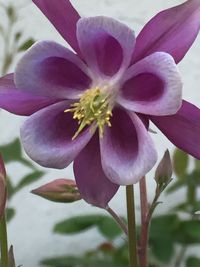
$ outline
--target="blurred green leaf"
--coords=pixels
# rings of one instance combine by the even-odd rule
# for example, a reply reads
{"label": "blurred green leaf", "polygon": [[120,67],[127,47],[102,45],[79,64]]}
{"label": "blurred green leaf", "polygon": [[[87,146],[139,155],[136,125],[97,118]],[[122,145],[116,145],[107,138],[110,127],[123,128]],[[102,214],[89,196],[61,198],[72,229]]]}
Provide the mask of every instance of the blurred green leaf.
{"label": "blurred green leaf", "polygon": [[14,194],[15,190],[11,180],[10,177],[7,176],[7,184],[8,198],[9,200]]}
{"label": "blurred green leaf", "polygon": [[35,42],[36,41],[31,38],[27,40],[18,48],[18,52],[22,52],[25,51],[31,47]]}
{"label": "blurred green leaf", "polygon": [[122,231],[113,219],[109,217],[106,217],[102,219],[103,220],[98,223],[98,228],[101,233],[107,238],[112,240],[113,239],[117,237],[122,234]]}
{"label": "blurred green leaf", "polygon": [[54,267],[80,267],[84,265],[81,265],[81,259],[77,257],[73,257],[69,256],[67,257],[58,257],[46,259],[42,261],[41,262],[42,265]]}
{"label": "blurred green leaf", "polygon": [[4,161],[6,163],[16,160],[16,161],[22,157],[22,155],[20,141],[19,139],[15,139],[15,140],[8,144],[1,146],[0,147],[1,154],[3,155]]}
{"label": "blurred green leaf", "polygon": [[15,188],[15,192],[16,192],[20,190],[24,187],[40,179],[44,174],[44,172],[40,171],[35,171],[27,175],[19,182]]}
{"label": "blurred green leaf", "polygon": [[83,231],[87,230],[92,227],[97,226],[105,217],[106,216],[96,215],[88,215],[84,216],[78,216],[71,218],[68,219],[56,224],[54,228],[54,232],[56,233],[63,234],[74,234],[79,233]]}
{"label": "blurred green leaf", "polygon": [[174,240],[179,243],[189,245],[195,244],[199,244],[200,242],[200,221],[198,220],[189,220],[185,221],[181,221],[179,226],[173,234]]}
{"label": "blurred green leaf", "polygon": [[174,245],[173,240],[170,236],[166,237],[166,236],[162,238],[157,238],[152,242],[151,243],[151,247],[153,255],[160,261],[166,263],[168,263],[171,259],[173,257],[174,251]]}
{"label": "blurred green leaf", "polygon": [[188,154],[179,149],[176,149],[173,156],[173,165],[175,174],[179,177],[177,178],[182,178],[183,175],[187,173],[186,172],[188,164],[189,158]]}
{"label": "blurred green leaf", "polygon": [[99,257],[97,257],[99,256],[94,254],[94,257],[89,258],[85,257],[82,258],[69,256],[67,257],[60,257],[47,259],[42,261],[41,264],[46,266],[55,267],[99,267],[127,267],[127,263],[126,265],[122,263],[113,261],[113,259],[111,258],[103,258],[103,256]]}
{"label": "blurred green leaf", "polygon": [[113,219],[107,216],[101,215],[88,215],[84,216],[79,216],[71,218],[68,219],[56,224],[54,228],[54,232],[61,234],[75,234],[89,229],[93,227],[97,227],[101,234],[105,236],[107,238],[112,240],[113,239],[122,234],[122,231]]}
{"label": "blurred green leaf", "polygon": [[7,15],[12,23],[16,21],[17,20],[17,16],[14,6],[10,5],[9,4],[6,8],[6,11]]}
{"label": "blurred green leaf", "polygon": [[19,162],[25,165],[26,166],[31,168],[35,170],[36,169],[31,161],[24,159],[22,155],[22,152],[20,140],[18,138],[13,141],[5,145],[0,146],[0,149],[2,156],[3,154],[4,162],[7,163],[15,161]]}
{"label": "blurred green leaf", "polygon": [[16,32],[15,34],[15,38],[13,38],[17,41],[19,41],[22,36],[22,32]]}
{"label": "blurred green leaf", "polygon": [[187,178],[186,181],[188,185],[199,186],[200,186],[200,170],[196,170],[192,171],[188,176],[187,174]]}
{"label": "blurred green leaf", "polygon": [[170,215],[164,215],[153,218],[151,223],[150,232],[150,238],[154,239],[159,238],[157,239],[163,238],[163,236],[169,237],[167,236],[172,233],[178,226],[179,228],[180,220],[177,215],[173,214]]}
{"label": "blurred green leaf", "polygon": [[7,222],[10,222],[13,218],[15,215],[15,210],[16,209],[12,208],[8,207],[10,208],[6,208],[6,216]]}
{"label": "blurred green leaf", "polygon": [[186,261],[186,267],[200,267],[200,258],[199,258],[192,256],[190,257],[188,257]]}

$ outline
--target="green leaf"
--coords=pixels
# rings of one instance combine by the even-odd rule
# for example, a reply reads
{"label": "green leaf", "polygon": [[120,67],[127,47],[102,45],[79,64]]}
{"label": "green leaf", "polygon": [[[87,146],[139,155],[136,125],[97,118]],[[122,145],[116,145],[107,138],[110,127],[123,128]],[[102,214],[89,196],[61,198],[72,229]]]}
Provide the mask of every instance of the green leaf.
{"label": "green leaf", "polygon": [[150,237],[151,239],[162,238],[164,236],[168,237],[173,231],[179,227],[180,221],[177,215],[173,214],[169,215],[166,215],[158,216],[152,219],[150,230]]}
{"label": "green leaf", "polygon": [[15,215],[15,210],[16,209],[12,208],[8,207],[10,208],[6,208],[6,216],[7,222],[10,222],[13,218]]}
{"label": "green leaf", "polygon": [[113,239],[114,239],[120,235],[122,234],[122,230],[120,228],[113,219],[109,217],[105,217],[103,220],[98,223],[98,228],[100,232],[101,233],[107,238],[112,240]]}
{"label": "green leaf", "polygon": [[19,182],[15,188],[15,192],[16,192],[20,190],[24,187],[40,179],[44,174],[44,172],[40,171],[35,171],[27,175]]}
{"label": "green leaf", "polygon": [[172,238],[169,236],[170,237],[158,238],[153,241],[155,242],[151,242],[151,247],[153,255],[160,261],[166,263],[168,263],[170,261],[174,254],[174,244]]}
{"label": "green leaf", "polygon": [[92,227],[99,225],[99,221],[100,223],[105,217],[106,216],[96,215],[88,215],[84,216],[78,216],[71,218],[68,219],[56,224],[54,228],[54,232],[56,233],[63,234],[76,234],[89,229]]}
{"label": "green leaf", "polygon": [[18,52],[22,52],[25,51],[31,47],[35,42],[36,41],[31,38],[27,40],[18,48]]}
{"label": "green leaf", "polygon": [[8,144],[1,146],[0,147],[1,154],[3,155],[4,161],[6,163],[13,161],[18,161],[22,156],[20,141],[19,139],[15,139],[15,140]]}
{"label": "green leaf", "polygon": [[185,175],[187,170],[189,158],[188,154],[179,149],[176,149],[173,156],[173,163],[174,171],[178,178],[182,178],[183,175]]}
{"label": "green leaf", "polygon": [[22,32],[16,32],[15,35],[15,39],[14,37],[15,41],[17,41],[18,42],[22,36]]}
{"label": "green leaf", "polygon": [[15,191],[14,187],[10,178],[10,177],[7,176],[7,181],[6,179],[7,184],[8,198],[9,199],[14,195]]}
{"label": "green leaf", "polygon": [[199,258],[192,256],[190,257],[188,257],[186,261],[186,267],[199,267],[200,265],[200,258]]}
{"label": "green leaf", "polygon": [[58,257],[46,259],[42,261],[41,262],[42,265],[53,267],[81,267],[84,265],[81,265],[81,259],[76,257],[69,256],[67,257]]}
{"label": "green leaf", "polygon": [[198,220],[189,220],[185,221],[181,221],[179,226],[173,234],[174,238],[178,243],[185,244],[189,245],[196,244],[200,243],[200,221]]}

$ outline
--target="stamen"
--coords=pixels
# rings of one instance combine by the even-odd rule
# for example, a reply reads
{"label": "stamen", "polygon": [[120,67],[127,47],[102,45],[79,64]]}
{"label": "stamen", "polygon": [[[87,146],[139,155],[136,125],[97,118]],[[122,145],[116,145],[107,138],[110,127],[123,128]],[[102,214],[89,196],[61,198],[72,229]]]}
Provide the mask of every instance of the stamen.
{"label": "stamen", "polygon": [[80,98],[79,102],[78,102],[71,104],[71,108],[67,109],[64,111],[65,113],[69,112],[73,113],[73,119],[79,120],[78,121],[79,127],[72,139],[73,141],[85,127],[94,123],[94,127],[96,123],[96,125],[99,129],[100,138],[101,137],[103,137],[104,132],[104,128],[107,124],[107,126],[111,127],[110,117],[111,118],[112,117],[112,113],[110,103],[109,95],[105,93],[102,93],[100,89],[97,87],[95,88],[86,90],[85,93],[80,96]]}

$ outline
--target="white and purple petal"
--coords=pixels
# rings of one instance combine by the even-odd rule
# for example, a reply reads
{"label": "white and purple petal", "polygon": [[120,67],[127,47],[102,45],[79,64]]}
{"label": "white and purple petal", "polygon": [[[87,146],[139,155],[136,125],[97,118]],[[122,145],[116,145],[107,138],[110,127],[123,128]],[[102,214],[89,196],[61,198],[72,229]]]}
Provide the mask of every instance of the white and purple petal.
{"label": "white and purple petal", "polygon": [[156,162],[157,158],[157,154],[152,140],[145,126],[138,116],[134,112],[128,113],[124,110],[118,108],[114,110],[112,119],[111,121],[112,127],[107,127],[104,134],[103,138],[100,139],[101,155],[103,169],[107,177],[113,182],[120,185],[127,185],[132,184],[137,182],[153,167]]}
{"label": "white and purple petal", "polygon": [[74,53],[68,49],[54,42],[47,41],[43,41],[35,44],[30,48],[19,62],[16,68],[15,75],[15,82],[17,87],[23,90],[29,91],[35,94],[43,95],[48,96],[64,99],[71,99],[78,98],[80,93],[89,88],[91,81],[89,74],[89,70],[85,64]]}
{"label": "white and purple petal", "polygon": [[28,116],[41,109],[45,107],[53,104],[59,101],[60,101],[60,99],[52,98],[52,97],[36,95],[31,92],[23,90],[17,89],[14,82],[14,75],[10,74],[0,78],[0,108],[4,109],[8,111],[17,115],[19,115]]}
{"label": "white and purple petal", "polygon": [[77,22],[77,38],[79,43],[80,49],[86,62],[93,72],[98,76],[107,76],[111,77],[120,72],[122,72],[129,66],[133,52],[135,43],[135,37],[133,31],[123,24],[111,18],[100,16],[96,16],[98,17],[82,18]]}
{"label": "white and purple petal", "polygon": [[181,77],[179,73],[178,69],[173,59],[169,54],[162,52],[158,52],[149,56],[130,67],[126,72],[123,78],[123,82],[120,94],[118,98],[118,103],[129,110],[145,114],[156,115],[168,115],[175,114],[181,105],[182,99],[182,84]]}
{"label": "white and purple petal", "polygon": [[182,4],[175,7],[170,8],[159,13],[148,22],[138,36],[136,41],[136,45],[134,53],[132,62],[134,63],[151,54],[155,52],[160,51],[166,52],[172,55],[176,63],[180,62],[192,45],[196,38],[199,32],[200,28],[200,0],[188,0]]}
{"label": "white and purple petal", "polygon": [[77,130],[78,126],[77,121],[73,119],[73,115],[69,112],[64,112],[64,110],[69,108],[70,102],[65,100],[59,103],[54,104],[49,107],[42,109],[32,115],[26,120],[21,129],[21,140],[25,150],[29,157],[39,164],[45,167],[55,168],[60,169],[67,167],[74,159],[84,147],[88,142],[92,136],[93,132],[88,128],[83,131],[79,135],[75,140],[71,140]]}
{"label": "white and purple petal", "polygon": [[200,159],[200,109],[187,101],[183,101],[182,106],[176,114],[171,116],[151,116],[150,118],[154,124],[158,127],[171,142],[178,147],[186,152],[199,159]]}
{"label": "white and purple petal", "polygon": [[37,6],[44,14],[48,19],[55,27],[61,35],[78,54],[79,52],[79,48],[76,36],[76,26],[77,22],[80,18],[79,14],[78,13],[74,8],[69,0],[33,0],[33,1]]}
{"label": "white and purple petal", "polygon": [[102,208],[106,208],[109,202],[116,193],[119,187],[119,185],[112,183],[106,176],[102,168],[98,136],[98,134],[95,134],[90,141],[77,157],[74,162],[74,171],[77,185],[80,193],[84,200],[91,204]]}

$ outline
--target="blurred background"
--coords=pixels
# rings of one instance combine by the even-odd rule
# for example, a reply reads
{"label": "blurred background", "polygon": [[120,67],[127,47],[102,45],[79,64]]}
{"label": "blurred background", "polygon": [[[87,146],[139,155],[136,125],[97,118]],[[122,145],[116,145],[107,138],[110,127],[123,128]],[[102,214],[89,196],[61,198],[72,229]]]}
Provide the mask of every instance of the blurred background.
{"label": "blurred background", "polygon": [[[54,225],[60,221],[77,215],[94,214],[100,214],[105,215],[105,212],[97,209],[88,205],[82,201],[66,205],[53,203],[31,194],[30,191],[35,188],[56,178],[73,178],[73,171],[71,166],[64,170],[58,171],[51,169],[47,170],[29,161],[24,152],[20,155],[18,140],[20,127],[25,119],[24,117],[16,117],[2,110],[0,112],[0,145],[3,151],[11,151],[10,156],[6,156],[6,166],[13,188],[18,187],[12,195],[9,201],[9,215],[12,217],[14,208],[16,214],[10,222],[8,227],[9,241],[14,247],[17,265],[32,267],[40,267],[39,262],[45,258],[56,256],[69,255],[81,255],[85,252],[97,248],[106,238],[94,227],[85,232],[74,235],[60,235],[52,232]],[[5,30],[10,31],[11,43],[19,42],[17,55],[13,58],[13,62],[6,70],[7,73],[13,71],[17,62],[27,48],[35,41],[48,40],[53,40],[67,46],[65,42],[39,10],[29,0],[0,0],[2,6],[0,6],[0,27],[7,29],[9,22],[8,17],[13,15],[6,14],[3,6],[11,6],[16,10],[18,18],[14,22],[11,29]],[[167,8],[185,2],[181,0],[156,0],[152,1],[146,0],[141,1],[137,0],[103,0],[99,1],[95,0],[73,0],[72,3],[82,16],[87,16],[104,15],[113,17],[129,25],[137,34],[142,28],[145,23],[153,16],[160,11]],[[199,37],[179,67],[184,82],[183,97],[200,107],[200,60],[199,56],[200,52]],[[157,208],[156,214],[163,214],[176,204],[183,201],[186,195],[186,186],[169,195],[162,195],[163,204]],[[160,159],[167,148],[173,153],[174,148],[166,138],[152,125],[152,129],[158,133],[152,135],[157,147]],[[112,200],[111,205],[120,215],[125,216],[126,212],[125,193],[124,188],[121,188],[114,199]],[[149,200],[153,199],[155,187],[155,182],[153,179],[154,169],[147,176]],[[0,65],[3,65],[5,53],[3,38],[0,43]],[[139,223],[139,202],[138,185],[136,185],[136,195],[137,217]],[[190,251],[198,253],[198,248],[195,244]],[[189,163],[189,169],[193,168],[193,163]],[[162,266],[169,265],[169,262],[165,261]],[[52,266],[61,267],[66,265]],[[6,149],[5,144],[9,144]],[[117,242],[121,242],[121,238]],[[16,34],[11,33],[11,30]],[[23,182],[20,181],[25,178]]]}

